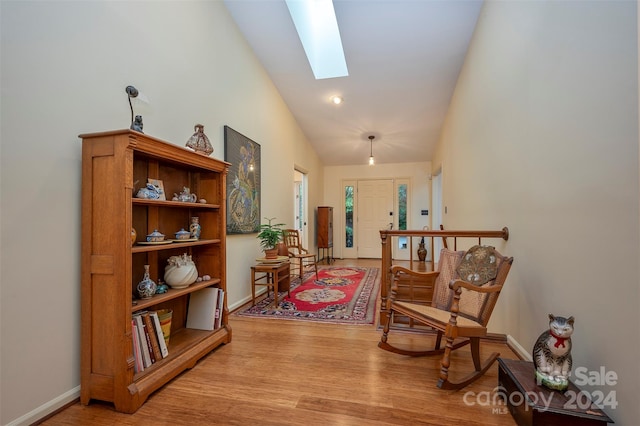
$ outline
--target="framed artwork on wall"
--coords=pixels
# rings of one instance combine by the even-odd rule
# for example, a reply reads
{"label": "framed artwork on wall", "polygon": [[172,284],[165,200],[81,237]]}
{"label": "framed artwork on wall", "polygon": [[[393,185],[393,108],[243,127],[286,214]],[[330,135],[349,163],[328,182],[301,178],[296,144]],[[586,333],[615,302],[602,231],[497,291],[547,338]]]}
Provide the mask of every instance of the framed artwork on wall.
{"label": "framed artwork on wall", "polygon": [[241,234],[258,233],[260,224],[261,196],[260,184],[261,180],[260,169],[260,145],[225,124],[224,129],[224,160],[231,163],[227,180],[227,234]]}

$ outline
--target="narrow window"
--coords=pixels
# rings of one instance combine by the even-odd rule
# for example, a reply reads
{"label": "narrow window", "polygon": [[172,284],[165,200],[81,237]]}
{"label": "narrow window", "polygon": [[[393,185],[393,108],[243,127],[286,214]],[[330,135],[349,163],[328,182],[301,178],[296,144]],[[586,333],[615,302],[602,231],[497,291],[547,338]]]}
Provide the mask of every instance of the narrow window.
{"label": "narrow window", "polygon": [[345,186],[345,245],[348,249],[353,247],[353,216],[354,194],[354,186]]}
{"label": "narrow window", "polygon": [[[398,230],[407,230],[407,184],[397,184],[398,198]],[[408,242],[407,237],[398,237],[398,249],[407,249],[407,244]]]}

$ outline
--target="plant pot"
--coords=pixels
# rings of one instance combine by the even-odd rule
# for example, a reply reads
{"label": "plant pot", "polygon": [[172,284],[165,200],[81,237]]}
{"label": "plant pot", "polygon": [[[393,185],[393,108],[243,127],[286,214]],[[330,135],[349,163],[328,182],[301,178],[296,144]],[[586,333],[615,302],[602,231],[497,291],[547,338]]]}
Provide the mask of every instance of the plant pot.
{"label": "plant pot", "polygon": [[268,259],[276,259],[278,256],[278,250],[277,248],[274,248],[270,249],[264,249],[265,258]]}

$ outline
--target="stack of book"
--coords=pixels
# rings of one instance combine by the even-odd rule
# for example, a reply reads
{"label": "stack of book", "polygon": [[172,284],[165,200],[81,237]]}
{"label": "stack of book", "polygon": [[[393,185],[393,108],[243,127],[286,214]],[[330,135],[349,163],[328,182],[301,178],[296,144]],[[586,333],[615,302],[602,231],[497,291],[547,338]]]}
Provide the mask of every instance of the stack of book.
{"label": "stack of book", "polygon": [[132,333],[134,360],[134,369],[135,373],[141,372],[160,360],[168,356],[168,345],[165,339],[158,315],[157,311],[142,311],[134,313],[132,317]]}

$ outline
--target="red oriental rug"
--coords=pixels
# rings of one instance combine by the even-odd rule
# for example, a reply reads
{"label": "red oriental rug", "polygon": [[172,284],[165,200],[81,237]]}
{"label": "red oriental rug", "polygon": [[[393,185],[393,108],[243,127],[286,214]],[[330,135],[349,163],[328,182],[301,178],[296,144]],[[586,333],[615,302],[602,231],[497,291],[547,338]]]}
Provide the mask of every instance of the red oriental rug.
{"label": "red oriental rug", "polygon": [[378,268],[349,267],[319,267],[317,281],[314,273],[306,274],[304,282],[300,284],[299,278],[292,279],[290,297],[284,292],[279,293],[279,306],[276,310],[273,303],[273,292],[267,297],[257,302],[256,305],[238,313],[236,315],[267,318],[290,319],[347,324],[373,324],[375,319],[376,303],[379,294],[380,276]]}

